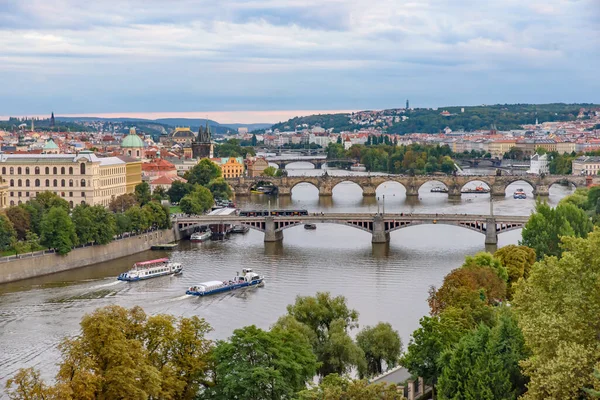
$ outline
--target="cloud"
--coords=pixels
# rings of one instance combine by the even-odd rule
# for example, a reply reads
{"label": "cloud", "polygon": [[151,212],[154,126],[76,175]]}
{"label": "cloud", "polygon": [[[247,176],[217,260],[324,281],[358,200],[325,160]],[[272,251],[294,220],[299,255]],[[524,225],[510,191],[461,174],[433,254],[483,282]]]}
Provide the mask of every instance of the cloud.
{"label": "cloud", "polygon": [[231,0],[211,1],[107,0],[92,2],[73,0],[5,0],[0,3],[0,84],[11,96],[0,99],[1,112],[23,114],[62,110],[66,113],[136,111],[182,111],[250,109],[351,109],[401,106],[407,96],[416,100],[411,103],[425,105],[510,102],[597,101],[600,85],[591,65],[600,63],[600,7],[597,0],[553,0],[524,2],[520,0],[377,0]]}

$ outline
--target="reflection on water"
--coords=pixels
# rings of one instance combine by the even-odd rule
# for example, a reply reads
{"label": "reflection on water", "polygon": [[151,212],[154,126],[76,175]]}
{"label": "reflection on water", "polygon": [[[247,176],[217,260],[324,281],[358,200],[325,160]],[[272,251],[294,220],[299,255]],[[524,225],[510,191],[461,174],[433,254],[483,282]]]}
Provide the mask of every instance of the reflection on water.
{"label": "reflection on water", "polygon": [[[429,285],[440,285],[445,274],[462,264],[465,256],[486,249],[483,234],[448,225],[420,225],[392,232],[389,244],[371,245],[371,234],[351,227],[320,223],[314,231],[297,227],[285,230],[283,243],[264,243],[262,233],[252,230],[244,235],[237,235],[226,241],[201,243],[182,242],[170,253],[149,251],[132,256],[75,270],[0,286],[0,385],[20,367],[37,366],[48,379],[57,371],[54,364],[58,356],[56,346],[63,337],[75,334],[83,314],[105,305],[118,304],[127,307],[140,305],[149,313],[167,313],[186,316],[197,315],[206,319],[215,329],[211,334],[213,338],[226,338],[234,329],[253,324],[266,329],[275,322],[297,295],[314,295],[316,291],[329,291],[346,296],[350,306],[359,310],[361,326],[387,320],[399,331],[406,345],[420,317],[428,312],[426,299]],[[379,206],[389,212],[485,214],[489,212],[489,195],[465,195],[457,199],[448,199],[447,195],[429,192],[436,183],[428,183],[421,188],[418,196],[407,198],[403,186],[388,182],[378,187],[376,196],[363,198],[361,188],[353,184],[339,184],[331,197],[319,197],[317,189],[309,185],[298,185],[289,197],[271,198],[271,207],[305,208],[312,212],[376,212]],[[250,267],[267,277],[266,287],[203,298],[185,296],[186,288],[202,281],[232,277],[244,267]],[[183,276],[165,277],[134,283],[119,282],[114,278],[137,261],[168,255],[175,261],[184,264]],[[528,215],[535,205],[531,188],[525,183],[515,183],[506,190],[509,195],[520,186],[528,193],[527,200],[515,200],[508,196],[494,201],[494,213]],[[241,208],[267,208],[268,196],[254,195],[236,200]],[[556,185],[551,188],[549,202],[555,204],[573,189]],[[520,230],[499,234],[499,246],[519,242]],[[319,170],[304,170],[300,173],[323,173]],[[333,174],[347,171],[328,171]]]}

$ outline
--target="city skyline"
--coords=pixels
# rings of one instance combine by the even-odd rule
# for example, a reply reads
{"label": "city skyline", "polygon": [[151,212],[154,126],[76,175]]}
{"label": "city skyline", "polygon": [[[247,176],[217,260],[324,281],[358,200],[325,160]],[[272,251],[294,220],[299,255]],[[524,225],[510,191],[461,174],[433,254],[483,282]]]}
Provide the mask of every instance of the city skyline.
{"label": "city skyline", "polygon": [[75,5],[74,1],[9,0],[0,5],[0,83],[4,89],[0,104],[0,115],[74,115],[139,117],[157,115],[207,117],[225,123],[269,123],[308,113],[403,107],[407,97],[415,107],[509,103],[599,102],[600,82],[594,69],[600,60],[600,8],[594,0],[533,2],[505,1],[476,2],[471,0],[451,3],[440,0],[418,1],[384,1],[373,4],[363,0],[343,1],[226,1],[216,4],[193,1],[166,2],[134,0],[126,3],[111,1]]}

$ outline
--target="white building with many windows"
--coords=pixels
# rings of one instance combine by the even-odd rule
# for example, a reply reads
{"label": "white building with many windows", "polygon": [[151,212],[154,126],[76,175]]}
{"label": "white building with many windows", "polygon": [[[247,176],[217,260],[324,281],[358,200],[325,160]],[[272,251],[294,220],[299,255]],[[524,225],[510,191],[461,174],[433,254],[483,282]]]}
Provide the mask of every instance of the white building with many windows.
{"label": "white building with many windows", "polygon": [[78,204],[102,205],[107,206],[113,198],[126,193],[126,163],[117,157],[109,157],[101,158],[90,152],[83,151],[78,154],[0,154],[0,170],[2,179],[8,183],[8,205],[15,205],[27,202],[41,192],[50,191],[65,199],[72,207]]}

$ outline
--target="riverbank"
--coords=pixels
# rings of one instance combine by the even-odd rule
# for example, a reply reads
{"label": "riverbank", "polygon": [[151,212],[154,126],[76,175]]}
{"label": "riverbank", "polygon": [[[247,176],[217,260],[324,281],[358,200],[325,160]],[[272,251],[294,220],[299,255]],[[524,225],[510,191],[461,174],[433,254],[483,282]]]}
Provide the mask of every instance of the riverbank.
{"label": "riverbank", "polygon": [[0,263],[0,283],[7,283],[69,270],[116,259],[144,251],[149,250],[152,246],[172,242],[177,240],[173,229],[150,232],[117,240],[105,245],[93,245],[81,248],[77,248],[63,256],[53,253],[40,255],[33,257],[16,258]]}

